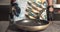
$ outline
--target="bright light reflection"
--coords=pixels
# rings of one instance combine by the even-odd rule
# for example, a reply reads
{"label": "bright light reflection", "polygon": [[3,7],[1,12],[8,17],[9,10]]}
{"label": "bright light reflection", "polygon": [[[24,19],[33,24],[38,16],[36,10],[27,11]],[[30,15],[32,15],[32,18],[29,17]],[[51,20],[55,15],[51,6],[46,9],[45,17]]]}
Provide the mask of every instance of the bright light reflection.
{"label": "bright light reflection", "polygon": [[25,23],[30,21],[27,20],[22,21],[25,22]]}

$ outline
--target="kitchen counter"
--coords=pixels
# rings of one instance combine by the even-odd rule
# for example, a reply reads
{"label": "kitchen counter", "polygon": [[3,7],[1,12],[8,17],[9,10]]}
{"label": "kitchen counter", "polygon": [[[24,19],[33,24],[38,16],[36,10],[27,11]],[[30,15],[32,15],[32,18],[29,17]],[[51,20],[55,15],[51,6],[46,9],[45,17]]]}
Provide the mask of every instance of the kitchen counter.
{"label": "kitchen counter", "polygon": [[9,21],[0,21],[0,32],[5,32],[6,30],[9,25]]}
{"label": "kitchen counter", "polygon": [[11,10],[11,6],[10,2],[12,1],[8,0],[0,0],[0,21],[8,21],[9,19],[9,13]]}
{"label": "kitchen counter", "polygon": [[[1,32],[3,31],[4,32],[4,31],[7,31],[7,32],[27,32],[16,28],[16,26],[15,25],[11,25],[9,26],[9,21],[1,21],[0,24],[4,24],[2,25],[4,29],[3,29],[1,27],[2,31]],[[39,31],[39,32],[60,32],[60,21],[52,21],[51,24],[48,28],[42,31]],[[10,27],[8,28],[8,26]],[[5,26],[6,28],[4,28]],[[2,23],[1,23],[2,22]],[[8,29],[7,28],[8,28]],[[29,32],[29,31],[28,32]]]}
{"label": "kitchen counter", "polygon": [[10,1],[12,0],[0,0],[0,5],[10,5]]}

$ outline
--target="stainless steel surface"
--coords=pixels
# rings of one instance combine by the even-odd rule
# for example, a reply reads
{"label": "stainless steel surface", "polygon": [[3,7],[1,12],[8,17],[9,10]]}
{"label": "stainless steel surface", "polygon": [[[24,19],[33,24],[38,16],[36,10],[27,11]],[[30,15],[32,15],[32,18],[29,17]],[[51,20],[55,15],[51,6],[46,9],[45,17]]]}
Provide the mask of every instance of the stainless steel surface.
{"label": "stainless steel surface", "polygon": [[22,26],[18,25],[18,28],[23,30],[32,31],[37,31],[46,29],[49,25],[50,23],[49,24],[40,26]]}
{"label": "stainless steel surface", "polygon": [[34,31],[43,30],[47,28],[49,26],[50,22],[46,21],[42,20],[44,21],[34,20],[19,20],[21,21],[17,21],[15,24],[19,30],[20,29],[30,31]]}

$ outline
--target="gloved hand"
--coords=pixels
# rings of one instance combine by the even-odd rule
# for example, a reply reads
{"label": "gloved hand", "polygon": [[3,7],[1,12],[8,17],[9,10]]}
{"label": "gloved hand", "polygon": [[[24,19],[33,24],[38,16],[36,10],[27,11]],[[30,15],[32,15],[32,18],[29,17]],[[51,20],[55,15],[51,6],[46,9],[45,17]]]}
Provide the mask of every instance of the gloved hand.
{"label": "gloved hand", "polygon": [[46,10],[44,9],[45,7],[43,4],[45,4],[45,2],[42,4],[41,2],[39,2],[40,4],[37,3],[32,1],[28,1],[30,2],[27,2],[29,6],[28,7],[26,10],[27,11],[26,15],[31,19],[36,19],[39,18],[37,19],[41,18],[39,17],[44,18],[40,15]]}

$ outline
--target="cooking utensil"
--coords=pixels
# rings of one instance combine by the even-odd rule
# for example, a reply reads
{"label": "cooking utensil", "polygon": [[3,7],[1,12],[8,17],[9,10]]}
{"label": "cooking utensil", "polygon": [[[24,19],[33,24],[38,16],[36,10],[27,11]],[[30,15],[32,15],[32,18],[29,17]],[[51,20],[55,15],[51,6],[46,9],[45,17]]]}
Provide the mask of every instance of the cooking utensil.
{"label": "cooking utensil", "polygon": [[18,28],[23,30],[32,31],[44,30],[45,29],[49,26],[50,22],[42,20],[35,20],[37,19],[33,20],[32,19],[30,20],[24,20],[16,21],[16,23],[15,23]]}

